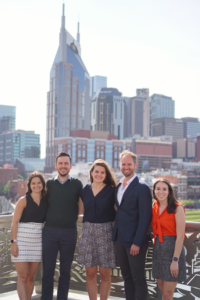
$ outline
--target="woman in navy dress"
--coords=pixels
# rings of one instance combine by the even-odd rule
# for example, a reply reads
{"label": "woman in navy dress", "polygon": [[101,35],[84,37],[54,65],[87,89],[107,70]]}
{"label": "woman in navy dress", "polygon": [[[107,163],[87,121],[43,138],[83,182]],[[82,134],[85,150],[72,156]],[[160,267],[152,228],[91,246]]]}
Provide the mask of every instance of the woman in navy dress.
{"label": "woman in navy dress", "polygon": [[103,159],[98,159],[93,164],[90,171],[90,179],[91,183],[82,188],[79,201],[79,215],[83,213],[83,228],[79,244],[78,263],[83,264],[86,269],[86,284],[90,300],[96,300],[98,291],[97,288],[97,266],[99,266],[99,271],[101,280],[100,293],[100,300],[107,300],[109,296],[111,287],[111,268],[116,268],[116,262],[114,249],[114,245],[112,241],[112,223],[115,218],[115,211],[114,207],[115,201],[115,194],[116,180],[108,164]]}

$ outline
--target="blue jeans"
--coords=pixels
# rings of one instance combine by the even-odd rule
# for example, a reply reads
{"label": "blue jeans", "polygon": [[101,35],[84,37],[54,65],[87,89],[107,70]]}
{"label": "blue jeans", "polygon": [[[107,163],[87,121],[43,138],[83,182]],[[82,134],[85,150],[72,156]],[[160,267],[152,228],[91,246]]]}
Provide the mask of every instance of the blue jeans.
{"label": "blue jeans", "polygon": [[42,300],[53,300],[53,295],[54,275],[58,250],[60,253],[60,275],[58,285],[57,300],[67,300],[70,280],[70,274],[71,266],[73,259],[75,249],[77,237],[77,228],[60,228],[44,226],[43,230],[42,249],[43,263],[43,267],[42,290]]}

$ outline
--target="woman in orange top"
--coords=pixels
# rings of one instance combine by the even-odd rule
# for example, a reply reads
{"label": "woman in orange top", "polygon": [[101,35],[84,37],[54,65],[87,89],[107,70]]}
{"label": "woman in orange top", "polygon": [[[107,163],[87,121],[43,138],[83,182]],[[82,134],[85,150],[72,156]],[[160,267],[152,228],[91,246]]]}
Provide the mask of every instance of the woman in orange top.
{"label": "woman in orange top", "polygon": [[161,291],[163,300],[173,300],[173,296],[175,288],[178,282],[182,282],[186,280],[186,265],[185,254],[183,244],[185,232],[185,218],[184,209],[177,201],[174,195],[173,189],[169,181],[165,179],[159,179],[154,183],[153,190],[153,196],[156,201],[153,203],[152,218],[152,223],[154,238],[153,265],[153,276],[156,280]]}

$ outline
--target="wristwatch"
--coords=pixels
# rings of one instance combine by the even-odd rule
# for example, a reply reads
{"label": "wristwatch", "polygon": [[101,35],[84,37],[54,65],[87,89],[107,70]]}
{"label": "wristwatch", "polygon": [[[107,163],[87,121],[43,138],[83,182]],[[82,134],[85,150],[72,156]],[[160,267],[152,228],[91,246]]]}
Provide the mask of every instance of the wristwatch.
{"label": "wristwatch", "polygon": [[173,257],[174,262],[175,261],[178,261],[178,258],[177,257]]}
{"label": "wristwatch", "polygon": [[11,242],[12,243],[17,242],[17,240],[16,239],[12,239]]}

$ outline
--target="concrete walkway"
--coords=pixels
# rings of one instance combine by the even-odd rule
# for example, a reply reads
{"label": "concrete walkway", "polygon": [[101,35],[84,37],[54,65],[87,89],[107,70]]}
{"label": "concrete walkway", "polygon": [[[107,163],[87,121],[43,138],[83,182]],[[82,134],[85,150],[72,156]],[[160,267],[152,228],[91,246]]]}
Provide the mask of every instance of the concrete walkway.
{"label": "concrete walkway", "polygon": [[[69,295],[68,300],[88,300],[89,298],[87,294],[88,293],[83,293],[79,294],[77,293],[69,292]],[[14,292],[3,293],[5,294],[0,294],[0,300],[19,300],[18,296],[16,291],[12,291]],[[36,295],[34,291],[32,298],[34,300],[41,300],[41,299],[40,295]],[[119,300],[123,298],[112,297],[109,297],[109,300]],[[56,300],[56,289],[54,292],[54,300]],[[98,298],[99,300],[99,297]]]}

